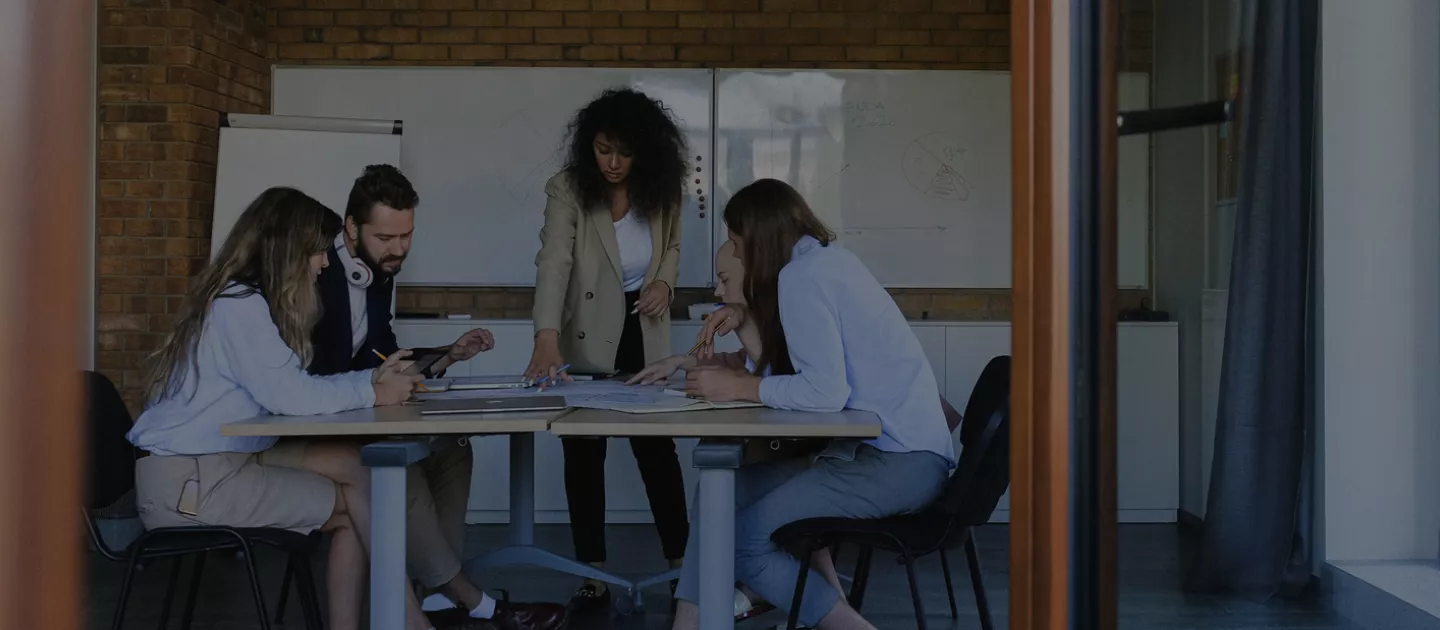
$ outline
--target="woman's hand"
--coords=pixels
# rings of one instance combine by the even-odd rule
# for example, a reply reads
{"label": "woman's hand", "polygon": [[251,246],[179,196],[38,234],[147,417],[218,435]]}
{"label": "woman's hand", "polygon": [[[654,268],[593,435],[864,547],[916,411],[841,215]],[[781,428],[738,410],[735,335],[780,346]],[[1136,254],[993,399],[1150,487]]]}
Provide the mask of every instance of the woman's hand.
{"label": "woman's hand", "polygon": [[409,350],[400,350],[389,356],[380,367],[375,369],[372,375],[372,383],[375,394],[375,406],[383,406],[399,404],[409,399],[416,383],[424,379],[419,375],[407,375],[403,373],[410,368],[413,362],[403,360],[411,354]]}
{"label": "woman's hand", "polygon": [[384,359],[382,365],[376,368],[372,373],[372,384],[377,384],[381,382],[382,377],[388,372],[392,372],[402,373],[413,365],[413,362],[405,360],[412,355],[412,351],[407,349],[402,349],[394,352],[388,357]]}
{"label": "woman's hand", "polygon": [[745,401],[758,402],[760,378],[743,371],[716,366],[699,366],[686,372],[686,394],[697,399],[715,402]]}
{"label": "woman's hand", "polygon": [[694,356],[687,354],[683,355],[675,355],[655,362],[649,365],[627,381],[626,385],[633,385],[637,384],[648,385],[667,380],[677,371],[683,369],[689,370],[695,366],[697,362]]}
{"label": "woman's hand", "polygon": [[547,329],[537,333],[531,360],[524,374],[524,378],[529,383],[544,377],[548,377],[546,384],[541,388],[556,384],[556,379],[562,377],[567,381],[571,380],[568,374],[561,372],[561,368],[565,365],[559,349],[558,331]]}
{"label": "woman's hand", "polygon": [[744,306],[732,304],[727,305],[709,314],[705,319],[702,328],[695,339],[700,346],[695,355],[702,361],[710,360],[715,354],[715,338],[729,334],[743,326],[749,315],[748,311]]}
{"label": "woman's hand", "polygon": [[648,285],[637,300],[634,312],[651,317],[658,317],[668,311],[670,302],[670,287],[666,282],[657,280]]}

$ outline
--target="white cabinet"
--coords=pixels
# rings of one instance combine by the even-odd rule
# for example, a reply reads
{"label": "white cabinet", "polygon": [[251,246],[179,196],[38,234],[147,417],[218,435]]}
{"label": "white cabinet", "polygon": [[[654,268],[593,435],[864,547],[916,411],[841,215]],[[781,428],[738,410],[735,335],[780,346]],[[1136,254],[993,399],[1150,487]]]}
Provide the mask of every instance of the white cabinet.
{"label": "white cabinet", "polygon": [[[1174,522],[1179,505],[1179,395],[1178,326],[1173,323],[1124,323],[1119,326],[1117,356],[1118,501],[1120,522]],[[913,322],[913,328],[934,370],[943,395],[962,412],[979,373],[993,356],[1010,353],[1010,324],[1003,322],[927,322]],[[397,321],[395,327],[401,346],[445,345],[473,327],[485,327],[496,336],[496,348],[450,370],[452,374],[489,375],[520,374],[528,363],[534,334],[529,320],[460,321],[436,320]],[[472,522],[508,522],[508,440],[501,436],[473,440],[476,462],[470,508]],[[606,466],[608,519],[612,522],[649,522],[650,516],[643,487],[626,439],[611,439]],[[538,522],[564,522],[568,520],[563,483],[563,455],[559,439],[545,433],[536,437],[536,505]],[[692,345],[701,324],[689,320],[672,323],[672,352],[684,352]],[[695,440],[682,440],[676,443],[688,492],[693,493],[696,478],[689,456]],[[739,344],[732,335],[719,341],[721,351],[738,350]],[[995,521],[1008,521],[1008,495],[998,507]]]}
{"label": "white cabinet", "polygon": [[[1174,522],[1179,508],[1179,405],[1178,325],[1172,323],[1121,323],[1117,336],[1117,502],[1120,522]],[[990,359],[1010,352],[1010,324],[1002,322],[948,324],[946,328],[945,395],[961,412],[979,375]],[[1008,521],[1009,499],[1008,493],[997,506],[996,521]]]}

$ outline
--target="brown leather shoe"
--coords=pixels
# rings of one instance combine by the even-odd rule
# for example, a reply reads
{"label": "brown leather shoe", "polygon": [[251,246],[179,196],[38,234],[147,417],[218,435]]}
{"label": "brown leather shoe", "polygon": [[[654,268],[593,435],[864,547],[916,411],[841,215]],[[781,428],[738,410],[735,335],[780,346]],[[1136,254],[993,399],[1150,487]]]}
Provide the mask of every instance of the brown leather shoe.
{"label": "brown leather shoe", "polygon": [[459,607],[426,613],[432,625],[439,630],[496,630],[496,626],[491,620],[474,618],[470,616],[468,611]]}
{"label": "brown leather shoe", "polygon": [[470,617],[469,612],[461,607],[425,613],[431,624],[439,630],[496,630],[496,625],[490,620]]}
{"label": "brown leather shoe", "polygon": [[568,621],[566,608],[562,605],[549,603],[518,604],[506,602],[497,602],[494,615],[490,620],[498,630],[562,630]]}

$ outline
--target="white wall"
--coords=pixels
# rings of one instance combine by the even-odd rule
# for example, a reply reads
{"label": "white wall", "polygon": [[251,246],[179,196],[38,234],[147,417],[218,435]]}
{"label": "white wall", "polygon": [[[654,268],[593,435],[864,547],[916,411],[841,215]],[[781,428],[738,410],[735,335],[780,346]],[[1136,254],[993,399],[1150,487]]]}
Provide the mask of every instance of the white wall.
{"label": "white wall", "polygon": [[1324,197],[1321,204],[1323,276],[1323,360],[1322,369],[1325,559],[1330,561],[1435,558],[1440,550],[1440,335],[1440,123],[1440,4],[1432,0],[1387,0],[1383,2],[1323,0],[1321,11],[1321,106],[1325,123],[1320,132]]}
{"label": "white wall", "polygon": [[[1179,327],[1180,419],[1180,509],[1197,516],[1203,515],[1204,499],[1201,490],[1200,369],[1201,293],[1204,284],[1205,240],[1195,236],[1204,232],[1208,182],[1205,144],[1214,132],[1211,126],[1153,134],[1154,222],[1154,279],[1155,309],[1168,311]],[[1155,4],[1155,62],[1153,107],[1160,108],[1196,104],[1208,99],[1209,58],[1205,30],[1207,7],[1213,0],[1202,2],[1162,2]]]}

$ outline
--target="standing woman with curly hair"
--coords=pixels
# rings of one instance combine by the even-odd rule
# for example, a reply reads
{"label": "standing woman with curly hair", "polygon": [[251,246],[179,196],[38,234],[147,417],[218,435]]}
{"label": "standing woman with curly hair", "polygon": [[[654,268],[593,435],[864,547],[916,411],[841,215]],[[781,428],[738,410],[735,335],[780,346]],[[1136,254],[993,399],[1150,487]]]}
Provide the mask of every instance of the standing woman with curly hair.
{"label": "standing woman with curly hair", "polygon": [[[649,363],[670,355],[669,309],[678,272],[681,231],[680,205],[686,168],[685,141],[669,111],[659,102],[631,88],[609,89],[578,112],[570,125],[567,166],[546,183],[547,202],[537,267],[534,313],[535,343],[526,378],[564,379],[566,370],[580,374],[638,373]],[[564,438],[566,492],[577,559],[600,567],[605,560],[605,463],[607,441],[603,438]],[[681,470],[672,438],[630,438],[667,560],[679,567],[687,541],[688,524]],[[571,601],[574,612],[601,609],[611,600],[604,582],[588,580]]]}

